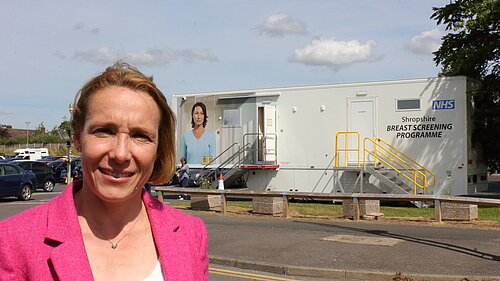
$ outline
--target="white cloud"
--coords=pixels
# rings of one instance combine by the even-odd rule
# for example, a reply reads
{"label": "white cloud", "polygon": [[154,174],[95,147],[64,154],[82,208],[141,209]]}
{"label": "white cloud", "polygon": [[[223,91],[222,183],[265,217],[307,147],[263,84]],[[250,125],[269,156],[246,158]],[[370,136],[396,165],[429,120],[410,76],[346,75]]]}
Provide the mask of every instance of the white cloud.
{"label": "white cloud", "polygon": [[83,28],[84,28],[85,24],[84,26],[84,23],[80,22],[78,22],[74,24],[73,27],[74,30],[79,30]]}
{"label": "white cloud", "polygon": [[356,40],[346,41],[337,41],[333,39],[328,39],[323,38],[314,40],[308,45],[301,49],[295,49],[293,55],[289,61],[301,63],[306,65],[321,66],[325,66],[335,68],[339,68],[358,62],[367,61],[371,59],[373,48],[378,44],[374,41],[370,40],[363,44]]}
{"label": "white cloud", "polygon": [[11,115],[14,113],[6,109],[2,108],[0,108],[0,115]]}
{"label": "white cloud", "polygon": [[145,65],[164,66],[178,59],[182,59],[187,62],[191,62],[197,60],[212,61],[210,62],[218,61],[218,57],[207,50],[188,49],[176,50],[170,48],[158,49],[153,49],[131,53],[113,51],[108,47],[104,46],[96,50],[91,50],[84,52],[76,52],[74,57],[93,62],[112,63],[118,60],[123,60],[130,63],[140,65]]}
{"label": "white cloud", "polygon": [[96,35],[98,35],[100,32],[100,28],[94,28],[90,30],[90,33]]}
{"label": "white cloud", "polygon": [[55,51],[53,54],[54,56],[60,59],[64,59],[62,60],[66,59],[66,57],[61,51]]}
{"label": "white cloud", "polygon": [[424,54],[429,55],[438,50],[441,44],[441,38],[444,34],[440,30],[436,29],[431,29],[433,30],[425,31],[416,36],[414,36],[409,44],[405,47],[410,51],[417,54]]}
{"label": "white cloud", "polygon": [[275,14],[268,17],[265,22],[255,28],[262,34],[265,34],[271,37],[283,37],[288,34],[308,34],[307,27],[305,23],[299,20],[291,18],[285,14]]}
{"label": "white cloud", "polygon": [[213,55],[209,50],[186,49],[185,49],[181,50],[175,51],[176,55],[183,58],[186,62],[191,62],[194,60],[203,60],[210,61],[214,62],[218,60],[217,56]]}

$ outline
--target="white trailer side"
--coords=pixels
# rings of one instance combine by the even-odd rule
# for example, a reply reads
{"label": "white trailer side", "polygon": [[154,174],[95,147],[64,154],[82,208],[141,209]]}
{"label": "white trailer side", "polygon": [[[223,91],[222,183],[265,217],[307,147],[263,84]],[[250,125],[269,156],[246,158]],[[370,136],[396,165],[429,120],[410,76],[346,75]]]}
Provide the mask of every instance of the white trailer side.
{"label": "white trailer side", "polygon": [[[246,157],[238,166],[250,189],[261,190],[317,192],[386,192],[382,187],[384,180],[363,173],[364,190],[349,189],[348,185],[356,182],[361,171],[351,168],[357,165],[358,153],[352,152],[336,155],[336,133],[344,131],[359,132],[362,141],[365,137],[373,139],[380,138],[435,174],[435,185],[426,190],[426,194],[469,194],[486,190],[486,169],[478,157],[478,150],[471,142],[473,105],[467,91],[475,87],[474,82],[462,76],[421,79],[279,88],[174,95],[170,103],[177,115],[178,151],[182,151],[180,142],[183,132],[191,130],[191,109],[195,102],[203,102],[207,108],[208,121],[206,129],[215,132],[218,155],[227,149],[210,167],[223,162],[236,152],[238,147],[247,146]],[[187,163],[194,167],[204,167],[204,164]],[[229,162],[235,163],[242,159],[236,157]],[[368,162],[376,160],[371,156],[367,156]],[[335,166],[336,159],[344,169]],[[360,159],[365,157],[361,152]]]}

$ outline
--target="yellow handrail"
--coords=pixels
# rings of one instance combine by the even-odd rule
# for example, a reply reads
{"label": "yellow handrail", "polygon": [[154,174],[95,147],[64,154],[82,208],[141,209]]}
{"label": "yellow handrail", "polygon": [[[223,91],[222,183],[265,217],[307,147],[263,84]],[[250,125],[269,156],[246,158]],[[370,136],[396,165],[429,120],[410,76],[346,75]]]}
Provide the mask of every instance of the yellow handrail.
{"label": "yellow handrail", "polygon": [[[413,183],[414,194],[417,194],[417,189],[422,188],[425,195],[427,187],[432,187],[436,184],[435,174],[400,151],[385,141],[379,138],[372,139],[368,137],[363,139],[363,167],[366,167],[367,163],[367,155],[372,155],[374,158],[374,166],[378,163],[383,163],[397,172]],[[361,167],[360,156],[361,149],[360,142],[360,133],[353,131],[342,131],[336,133],[335,156],[335,166],[339,167],[339,153],[344,151],[344,166],[348,166],[348,152],[357,152],[357,166]],[[353,148],[349,148],[349,136],[351,136],[354,135],[357,141],[357,146]],[[344,135],[344,146],[340,148],[339,137]],[[368,149],[367,142],[373,143],[373,152]],[[432,184],[427,181],[432,177]]]}
{"label": "yellow handrail", "polygon": [[418,163],[406,155],[395,148],[391,145],[385,141],[379,138],[376,138],[376,140],[382,142],[389,147],[394,150],[397,151],[407,158],[409,161],[416,165],[427,173],[428,173],[431,175],[432,175],[433,180],[432,184],[427,183],[427,186],[432,187],[435,185],[435,174]]}
{"label": "yellow handrail", "polygon": [[[364,139],[363,158],[363,164],[366,168],[367,154],[372,155],[376,161],[380,161],[395,170],[413,183],[414,194],[417,194],[417,186],[423,189],[424,195],[426,192],[426,188],[431,187],[435,185],[435,174],[430,171],[415,161],[380,138],[372,139],[368,137]],[[427,182],[427,172],[431,175],[433,179],[432,185]],[[373,152],[367,149],[367,142],[371,142],[374,147]],[[381,143],[385,144],[388,148],[385,147],[379,144]],[[400,156],[396,155],[397,152]],[[390,151],[389,148],[394,151]]]}
{"label": "yellow handrail", "polygon": [[[375,155],[373,152],[367,150],[365,151],[379,159],[380,161],[396,171],[409,180],[414,184],[413,191],[414,189],[414,194],[417,194],[417,186],[423,189],[424,191],[424,195],[426,192],[426,186],[418,183],[417,177],[418,178],[415,173],[421,173],[421,172],[417,170],[412,170],[414,171],[409,173],[411,173],[415,176],[414,177],[413,179],[409,177],[405,174],[400,171],[402,170],[400,170],[389,163],[389,162],[382,159]],[[425,181],[425,176],[423,173],[424,177],[424,183]]]}
{"label": "yellow handrail", "polygon": [[[367,150],[370,154],[375,156],[377,160],[381,160],[381,158],[377,156],[377,151],[379,155],[380,154],[381,154],[396,164],[401,168],[405,170],[410,173],[413,173],[407,168],[408,167],[412,168],[412,166],[408,164],[402,159],[392,152],[381,146],[374,143],[375,147],[374,152],[375,150],[374,154],[373,154]],[[407,165],[407,167],[403,166],[403,165],[399,163],[388,155],[383,152],[384,151],[385,151],[401,162]],[[373,142],[374,141],[368,138],[365,138],[365,144],[366,144],[366,140],[369,140]],[[383,151],[378,151],[377,149],[375,148],[380,147]],[[424,174],[420,172],[424,177],[425,179],[425,174]],[[364,167],[366,167],[366,163],[365,162]],[[422,178],[418,177],[419,179],[423,180]],[[398,152],[402,154],[402,152],[398,151]],[[365,146],[365,151],[366,149],[366,145]]]}
{"label": "yellow handrail", "polygon": [[[361,166],[360,157],[360,136],[359,132],[342,131],[336,133],[335,152],[335,166],[338,167],[339,165],[339,152],[345,152],[344,155],[344,165],[348,167],[348,160],[347,155],[348,157],[348,152],[351,151],[357,152],[358,159],[357,162],[357,166],[359,167]],[[349,135],[356,135],[357,137],[357,147],[355,148],[349,148]],[[345,135],[345,143],[344,141],[345,148],[339,148],[339,135]]]}

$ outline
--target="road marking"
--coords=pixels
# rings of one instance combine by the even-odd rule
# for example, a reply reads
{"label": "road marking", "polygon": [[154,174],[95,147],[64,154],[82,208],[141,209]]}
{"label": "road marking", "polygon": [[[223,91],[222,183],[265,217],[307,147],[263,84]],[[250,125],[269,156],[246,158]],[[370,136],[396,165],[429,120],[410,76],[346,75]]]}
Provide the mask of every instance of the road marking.
{"label": "road marking", "polygon": [[33,193],[32,196],[43,195],[48,195],[53,194],[57,195],[63,193],[61,192],[36,192],[38,193]]}
{"label": "road marking", "polygon": [[327,237],[319,239],[321,240],[335,242],[339,242],[357,244],[375,245],[388,246],[393,246],[402,241],[403,240],[391,238],[375,237],[366,236],[346,235],[335,235]]}
{"label": "road marking", "polygon": [[39,205],[42,203],[48,202],[52,199],[38,199],[40,200],[22,201],[16,201],[4,202],[0,202],[3,205]]}
{"label": "road marking", "polygon": [[269,276],[246,273],[228,270],[219,269],[213,268],[209,268],[209,272],[215,274],[223,275],[227,276],[238,277],[246,279],[261,280],[276,280],[293,281],[297,281],[295,280]]}
{"label": "road marking", "polygon": [[31,202],[7,202],[1,204],[3,205],[40,205],[40,201],[35,201]]}

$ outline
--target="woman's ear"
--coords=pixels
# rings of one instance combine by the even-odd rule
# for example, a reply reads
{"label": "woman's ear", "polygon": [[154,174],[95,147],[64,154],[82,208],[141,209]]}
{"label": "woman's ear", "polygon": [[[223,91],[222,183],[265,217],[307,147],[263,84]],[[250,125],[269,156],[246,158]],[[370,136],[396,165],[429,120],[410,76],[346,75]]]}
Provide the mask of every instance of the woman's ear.
{"label": "woman's ear", "polygon": [[81,142],[80,138],[81,136],[80,132],[74,132],[73,137],[72,135],[74,145],[77,150],[77,151],[82,152]]}

